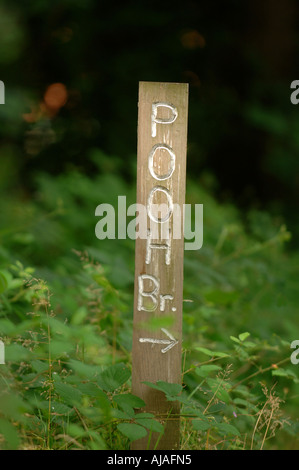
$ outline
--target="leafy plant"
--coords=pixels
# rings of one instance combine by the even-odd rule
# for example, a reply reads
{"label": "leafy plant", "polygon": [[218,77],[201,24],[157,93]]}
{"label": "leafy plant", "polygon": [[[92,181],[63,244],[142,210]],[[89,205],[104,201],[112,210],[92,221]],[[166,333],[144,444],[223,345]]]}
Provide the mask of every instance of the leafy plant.
{"label": "leafy plant", "polygon": [[[5,364],[0,366],[0,447],[13,449],[128,449],[132,441],[147,435],[149,443],[153,432],[163,434],[164,426],[153,414],[145,412],[143,400],[131,394],[131,368],[134,244],[129,240],[96,240],[94,210],[100,202],[115,202],[115,194],[126,194],[133,200],[133,192],[116,173],[108,180],[100,175],[90,179],[74,170],[55,179],[40,174],[38,197],[33,201],[24,201],[20,212],[18,196],[3,199],[3,216],[0,227],[0,338],[5,344]],[[295,365],[290,363],[290,342],[299,337],[297,316],[298,294],[298,252],[287,252],[285,245],[291,237],[282,220],[256,214],[240,215],[235,207],[217,204],[213,197],[191,181],[187,186],[188,203],[204,202],[204,246],[199,252],[185,252],[182,384],[171,384],[160,381],[146,385],[163,392],[169,402],[178,401],[181,406],[181,449],[227,449],[296,448],[298,444],[298,373]]]}

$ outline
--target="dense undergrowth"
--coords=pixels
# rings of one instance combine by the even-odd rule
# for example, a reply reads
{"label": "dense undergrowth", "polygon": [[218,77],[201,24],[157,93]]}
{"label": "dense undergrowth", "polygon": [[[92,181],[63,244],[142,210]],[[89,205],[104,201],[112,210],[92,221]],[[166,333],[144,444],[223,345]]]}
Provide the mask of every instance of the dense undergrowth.
{"label": "dense undergrowth", "polygon": [[[0,449],[128,449],[131,441],[153,431],[163,434],[163,424],[149,414],[135,415],[144,402],[132,394],[130,389],[134,261],[134,242],[130,240],[97,240],[95,233],[96,218],[94,214],[97,205],[104,202],[117,205],[117,195],[127,195],[127,204],[134,203],[135,188],[126,184],[117,172],[117,159],[110,160],[95,150],[91,157],[98,166],[98,172],[92,179],[74,169],[55,178],[44,174],[37,175],[36,192],[31,199],[19,194],[2,195],[0,237],[0,338],[5,344],[5,364],[0,365]],[[234,206],[218,204],[201,181],[192,180],[187,182],[187,202],[204,204],[204,246],[199,252],[185,251],[182,384],[153,383],[170,399],[181,401],[181,449],[298,449],[298,367],[290,362],[290,343],[299,337],[297,316],[299,255],[295,252],[288,252],[286,244],[290,237],[283,220],[273,219],[266,213],[254,210],[242,215]]]}

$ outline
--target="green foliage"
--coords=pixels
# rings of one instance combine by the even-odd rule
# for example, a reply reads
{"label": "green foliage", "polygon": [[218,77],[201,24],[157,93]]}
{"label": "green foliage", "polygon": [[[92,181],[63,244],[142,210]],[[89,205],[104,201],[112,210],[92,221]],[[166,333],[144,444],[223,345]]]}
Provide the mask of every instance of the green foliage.
{"label": "green foliage", "polygon": [[[131,350],[134,258],[134,243],[129,240],[97,240],[94,233],[96,221],[94,215],[95,207],[102,202],[117,203],[116,195],[127,194],[129,203],[133,202],[135,189],[126,185],[115,169],[113,175],[100,175],[90,179],[74,170],[55,179],[41,174],[38,178],[38,192],[35,200],[22,200],[21,211],[19,195],[2,196],[3,214],[0,227],[0,338],[5,344],[5,365],[0,365],[0,447],[11,449],[128,449],[131,442],[143,436],[164,432],[164,424],[143,409],[143,400],[131,394]],[[288,253],[284,246],[290,236],[282,221],[254,212],[241,216],[234,207],[217,204],[211,195],[190,181],[187,186],[187,202],[204,204],[204,247],[198,252],[185,252],[183,339],[183,372],[181,385],[161,382],[145,384],[163,393],[170,402],[178,401],[181,406],[181,449],[232,449],[293,448],[297,447],[298,371],[290,362],[290,342],[299,337],[297,316],[298,294],[298,252]],[[97,153],[99,167],[103,157]]]}

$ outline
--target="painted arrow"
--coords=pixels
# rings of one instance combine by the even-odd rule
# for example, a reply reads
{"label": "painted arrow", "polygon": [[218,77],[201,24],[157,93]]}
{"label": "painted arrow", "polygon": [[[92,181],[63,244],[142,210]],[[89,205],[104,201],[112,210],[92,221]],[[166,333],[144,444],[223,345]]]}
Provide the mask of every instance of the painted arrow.
{"label": "painted arrow", "polygon": [[164,339],[144,338],[139,338],[139,342],[143,343],[147,343],[158,344],[166,345],[166,347],[161,350],[162,353],[166,353],[168,351],[177,344],[178,344],[178,340],[175,339],[166,329],[162,328],[161,327],[161,331],[170,339]]}

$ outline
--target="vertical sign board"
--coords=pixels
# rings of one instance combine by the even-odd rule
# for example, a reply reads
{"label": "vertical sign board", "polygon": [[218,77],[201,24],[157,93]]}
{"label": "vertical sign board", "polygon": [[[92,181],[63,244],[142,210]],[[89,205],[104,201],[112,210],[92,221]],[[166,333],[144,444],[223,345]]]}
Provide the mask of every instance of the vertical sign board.
{"label": "vertical sign board", "polygon": [[0,104],[5,104],[5,87],[4,82],[0,80]]}
{"label": "vertical sign board", "polygon": [[2,340],[0,340],[0,364],[5,364],[5,346]]}
{"label": "vertical sign board", "polygon": [[132,365],[132,392],[146,402],[145,412],[151,412],[166,425],[162,438],[156,433],[133,442],[132,446],[134,450],[152,448],[166,450],[178,449],[179,443],[180,410],[178,402],[168,402],[163,392],[154,389],[143,383],[147,381],[153,383],[160,381],[181,384],[182,303],[184,242],[183,227],[183,206],[185,202],[186,154],[187,134],[188,84],[144,82],[140,82],[139,87],[137,178],[137,203],[146,207],[147,217],[146,237],[136,237],[135,254],[135,285]]}

